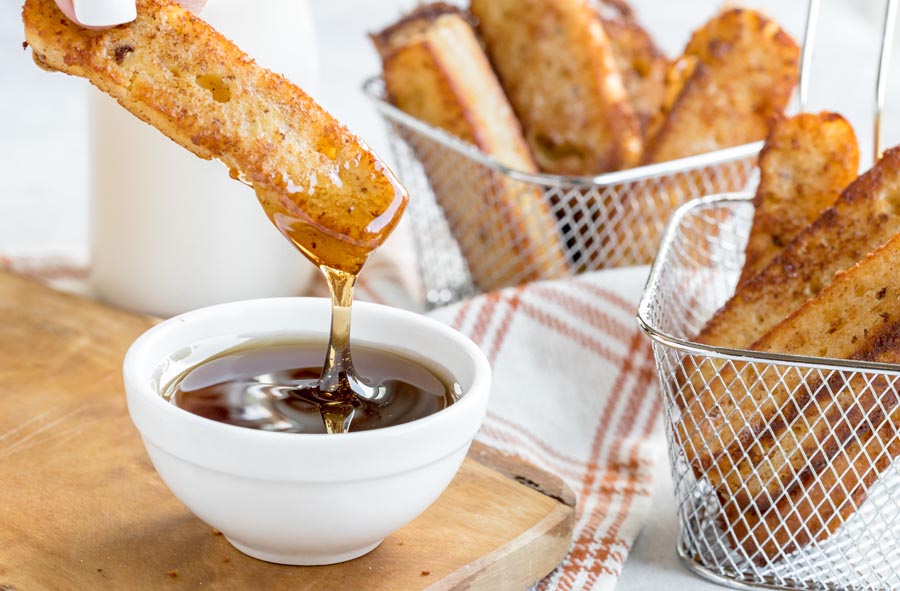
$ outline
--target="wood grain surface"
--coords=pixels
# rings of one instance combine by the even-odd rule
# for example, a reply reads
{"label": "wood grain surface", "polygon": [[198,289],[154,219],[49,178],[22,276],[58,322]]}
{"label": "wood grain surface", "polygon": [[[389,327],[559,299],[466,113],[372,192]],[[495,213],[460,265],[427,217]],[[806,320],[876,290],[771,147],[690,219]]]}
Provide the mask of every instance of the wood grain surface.
{"label": "wood grain surface", "polygon": [[484,446],[474,445],[455,480],[433,506],[367,556],[343,564],[320,567],[290,567],[266,563],[243,555],[177,501],[156,474],[128,417],[121,377],[121,363],[129,343],[156,321],[51,290],[14,275],[0,273],[0,591],[39,591],[145,589],[351,589],[355,590],[406,589],[524,589],[552,570],[569,550],[574,518],[574,495],[558,478]]}

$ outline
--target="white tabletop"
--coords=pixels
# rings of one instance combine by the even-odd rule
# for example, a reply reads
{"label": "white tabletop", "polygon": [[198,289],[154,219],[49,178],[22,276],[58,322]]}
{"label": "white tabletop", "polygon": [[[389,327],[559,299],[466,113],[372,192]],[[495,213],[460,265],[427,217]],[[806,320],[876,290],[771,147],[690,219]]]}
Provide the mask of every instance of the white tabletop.
{"label": "white tabletop", "polygon": [[[40,71],[31,63],[30,52],[23,51],[18,2],[0,3],[0,188],[0,254],[54,249],[85,256],[88,232],[86,92],[92,91],[84,81]],[[365,35],[398,17],[401,6],[410,6],[414,0],[342,0],[338,2],[313,2],[320,61],[320,83],[314,97],[379,152],[388,155],[384,124],[360,92],[361,80],[378,71],[378,61]],[[870,165],[872,116],[878,35],[878,10],[867,16],[850,0],[824,1],[813,73],[810,110],[827,108],[841,112],[853,122],[862,145],[865,166]],[[669,590],[715,588],[690,574],[679,564],[674,551],[677,532],[671,483],[666,461],[659,462],[655,496],[648,522],[628,559],[618,588],[624,591],[665,588]],[[667,52],[674,55],[685,42],[690,31],[712,14],[720,3],[710,0],[633,0],[639,14]],[[799,38],[802,30],[805,5],[803,1],[749,0],[748,5],[765,8]],[[900,140],[900,113],[888,118],[887,145]],[[900,101],[900,72],[893,76],[888,104]]]}

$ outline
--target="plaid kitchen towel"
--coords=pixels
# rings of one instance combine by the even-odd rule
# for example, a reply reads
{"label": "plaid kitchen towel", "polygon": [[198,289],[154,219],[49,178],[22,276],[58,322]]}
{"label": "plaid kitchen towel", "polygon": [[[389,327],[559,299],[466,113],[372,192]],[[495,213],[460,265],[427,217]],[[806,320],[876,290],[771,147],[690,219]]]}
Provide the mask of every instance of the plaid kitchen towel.
{"label": "plaid kitchen towel", "polygon": [[[650,346],[635,324],[634,315],[647,272],[646,267],[596,272],[565,280],[541,282],[484,295],[432,312],[431,316],[463,332],[484,350],[493,368],[494,380],[487,418],[478,438],[486,444],[561,476],[578,497],[573,547],[562,564],[535,587],[540,590],[613,590],[630,549],[646,519],[651,498],[653,465],[662,459],[661,403]],[[420,306],[409,262],[387,256],[368,265],[358,286],[357,298],[412,309]],[[85,261],[64,256],[37,256],[0,257],[0,267],[28,275],[61,289],[87,294]],[[312,291],[322,295],[321,284]]]}
{"label": "plaid kitchen towel", "polygon": [[481,296],[431,313],[434,317],[465,333],[483,349],[493,367],[494,379],[487,418],[478,438],[492,447],[517,456],[563,478],[578,497],[573,548],[565,561],[536,587],[540,590],[613,590],[628,553],[648,514],[652,491],[651,473],[655,463],[662,460],[661,402],[650,345],[636,325],[634,315],[647,272],[646,267],[598,272],[560,281],[542,282]]}

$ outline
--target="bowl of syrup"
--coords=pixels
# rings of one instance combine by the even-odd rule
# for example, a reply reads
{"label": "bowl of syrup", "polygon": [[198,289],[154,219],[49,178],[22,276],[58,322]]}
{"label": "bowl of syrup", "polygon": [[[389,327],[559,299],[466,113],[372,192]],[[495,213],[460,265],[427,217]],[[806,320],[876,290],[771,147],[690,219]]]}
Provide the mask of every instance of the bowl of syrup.
{"label": "bowl of syrup", "polygon": [[489,364],[477,346],[455,330],[423,316],[375,304],[354,303],[353,354],[335,345],[334,323],[341,321],[328,300],[319,298],[277,298],[230,303],[189,312],[156,325],[135,341],[125,357],[124,376],[129,411],[155,468],[170,490],[198,517],[223,533],[239,551],[269,562],[303,565],[331,564],[362,556],[427,508],[453,479],[485,414],[491,379]]}

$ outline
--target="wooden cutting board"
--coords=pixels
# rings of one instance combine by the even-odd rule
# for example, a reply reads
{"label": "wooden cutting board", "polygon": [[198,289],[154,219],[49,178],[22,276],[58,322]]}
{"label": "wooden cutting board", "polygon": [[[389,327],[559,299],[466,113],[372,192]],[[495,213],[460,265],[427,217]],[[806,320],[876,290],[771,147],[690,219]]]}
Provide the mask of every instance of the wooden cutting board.
{"label": "wooden cutting board", "polygon": [[558,478],[483,446],[474,446],[454,481],[432,507],[365,557],[342,564],[320,567],[288,567],[257,561],[234,550],[222,536],[188,512],[158,478],[127,415],[120,365],[128,345],[155,321],[53,291],[23,278],[0,272],[0,591],[51,591],[109,589],[285,589],[484,589],[523,589],[550,572],[569,551],[574,518],[574,496]]}

